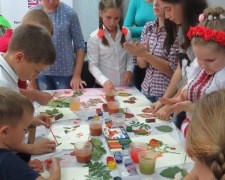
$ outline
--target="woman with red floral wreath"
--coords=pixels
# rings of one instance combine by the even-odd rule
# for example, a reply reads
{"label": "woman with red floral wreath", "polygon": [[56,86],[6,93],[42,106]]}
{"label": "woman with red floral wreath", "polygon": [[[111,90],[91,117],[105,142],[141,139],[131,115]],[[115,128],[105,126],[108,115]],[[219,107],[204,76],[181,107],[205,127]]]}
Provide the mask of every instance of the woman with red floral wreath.
{"label": "woman with red floral wreath", "polygon": [[188,81],[187,85],[183,88],[182,93],[180,99],[181,101],[174,104],[171,107],[176,114],[182,111],[186,111],[186,118],[181,125],[181,129],[185,136],[188,129],[188,126],[191,120],[191,113],[193,109],[193,103],[197,103],[203,96],[217,90],[225,89],[225,80],[224,76],[225,72],[225,10],[220,7],[212,7],[206,9],[203,14],[199,16],[200,23],[198,26],[190,28],[187,35],[188,39],[190,40],[193,48],[194,53],[196,57],[190,67],[189,71],[187,75]]}
{"label": "woman with red floral wreath", "polygon": [[133,65],[133,58],[131,55],[127,54],[125,49],[122,44],[127,41],[132,42],[131,34],[129,30],[122,27],[123,23],[121,19],[122,14],[123,0],[101,0],[99,4],[99,28],[91,34],[87,44],[87,54],[89,61],[89,69],[92,74],[96,80],[96,87],[100,87],[102,86],[106,89],[112,89],[119,86],[129,85],[132,79]]}

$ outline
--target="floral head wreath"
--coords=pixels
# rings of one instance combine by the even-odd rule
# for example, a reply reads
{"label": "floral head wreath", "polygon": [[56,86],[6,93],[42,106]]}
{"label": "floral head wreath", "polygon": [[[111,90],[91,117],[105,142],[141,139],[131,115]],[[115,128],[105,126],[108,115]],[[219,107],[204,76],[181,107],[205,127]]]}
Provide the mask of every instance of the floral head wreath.
{"label": "floral head wreath", "polygon": [[225,19],[225,15],[224,14],[220,14],[217,18],[217,16],[209,15],[206,17],[205,18],[204,14],[200,14],[199,17],[199,22],[203,22],[205,20],[209,20],[210,21],[214,19],[221,19],[219,20]]}
{"label": "floral head wreath", "polygon": [[218,42],[221,46],[225,46],[225,32],[220,30],[214,30],[210,28],[206,28],[205,26],[198,26],[194,27],[191,27],[188,32],[187,35],[187,36],[190,41],[192,37],[201,37],[205,39],[207,41],[209,41]]}
{"label": "floral head wreath", "polygon": [[[99,29],[98,34],[97,33],[98,37],[102,38],[104,36],[104,32],[103,29]],[[124,27],[121,29],[122,34],[125,35],[128,33],[128,29]]]}

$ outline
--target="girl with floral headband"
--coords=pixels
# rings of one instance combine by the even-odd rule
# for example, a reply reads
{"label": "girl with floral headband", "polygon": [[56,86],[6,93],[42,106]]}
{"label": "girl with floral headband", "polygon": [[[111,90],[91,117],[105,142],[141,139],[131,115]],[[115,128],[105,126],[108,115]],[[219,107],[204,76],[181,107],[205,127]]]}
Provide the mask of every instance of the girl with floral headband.
{"label": "girl with floral headband", "polygon": [[127,54],[123,45],[124,41],[132,42],[131,34],[128,29],[122,27],[123,22],[121,18],[123,10],[122,11],[123,0],[100,0],[99,5],[99,28],[91,34],[87,44],[87,55],[89,59],[89,69],[92,74],[96,80],[96,87],[100,87],[102,86],[106,89],[112,89],[117,86],[127,85],[131,82],[132,78],[133,66],[133,57]]}
{"label": "girl with floral headband", "polygon": [[225,140],[225,133],[224,129],[225,123],[225,90],[224,90],[215,91],[209,94],[204,97],[195,105],[195,109],[192,116],[192,120],[187,134],[186,141],[186,149],[187,153],[192,159],[195,163],[195,168],[182,180],[196,180],[194,179],[203,180],[225,180],[225,172],[224,168],[225,162],[225,148],[224,144]]}
{"label": "girl with floral headband", "polygon": [[198,26],[190,28],[187,34],[188,39],[190,39],[196,57],[191,65],[187,76],[188,80],[187,85],[183,89],[180,99],[180,101],[170,107],[177,113],[183,111],[187,111],[186,118],[181,125],[181,129],[185,135],[186,135],[191,118],[191,113],[193,109],[193,103],[197,103],[202,97],[211,92],[225,88],[225,80],[224,76],[225,72],[225,10],[220,7],[212,7],[206,9],[200,17],[200,21],[202,21]]}

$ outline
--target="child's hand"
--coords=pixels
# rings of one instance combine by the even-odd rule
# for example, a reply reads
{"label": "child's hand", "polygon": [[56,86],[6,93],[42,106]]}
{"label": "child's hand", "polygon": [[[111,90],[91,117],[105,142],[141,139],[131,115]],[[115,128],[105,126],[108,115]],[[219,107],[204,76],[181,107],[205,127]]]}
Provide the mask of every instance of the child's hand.
{"label": "child's hand", "polygon": [[41,105],[45,105],[50,101],[52,97],[49,93],[40,91],[35,89],[28,89],[28,91],[31,91],[31,96],[34,98],[30,98],[35,101]]}
{"label": "child's hand", "polygon": [[43,113],[44,114],[41,114],[37,116],[34,117],[32,121],[32,125],[36,127],[36,126],[40,126],[42,125],[46,127],[46,128],[50,128],[52,124],[51,119],[50,120],[51,116]]}
{"label": "child's hand", "polygon": [[133,75],[131,71],[126,71],[123,77],[123,84],[126,85],[130,84],[132,80],[132,77]]}
{"label": "child's hand", "polygon": [[160,101],[158,101],[156,102],[151,104],[150,106],[153,111],[152,110],[153,114],[157,112],[163,105]]}
{"label": "child's hand", "polygon": [[48,170],[51,175],[56,175],[54,176],[59,177],[61,176],[61,172],[59,162],[56,158],[52,157],[49,159],[45,160],[45,166],[47,170]]}
{"label": "child's hand", "polygon": [[47,139],[43,139],[39,141],[34,144],[30,145],[32,146],[31,152],[29,152],[30,154],[37,155],[48,153],[50,153],[54,151],[56,147],[56,145],[55,141],[54,141]]}
{"label": "child's hand", "polygon": [[[44,171],[44,169],[42,163],[33,164],[29,164],[29,163],[27,164],[35,171],[39,173],[43,173]],[[40,162],[40,160],[36,159],[32,161],[29,162]]]}
{"label": "child's hand", "polygon": [[172,112],[170,112],[169,107],[170,109],[170,105],[166,105],[162,106],[156,113],[153,113],[153,115],[162,120],[169,121],[170,119],[170,115],[171,117]]}
{"label": "child's hand", "polygon": [[103,87],[105,90],[110,89],[114,89],[114,87],[111,81],[110,80],[106,81],[103,85]]}
{"label": "child's hand", "polygon": [[183,102],[179,102],[173,105],[169,108],[170,112],[174,112],[175,116],[176,115],[182,112],[182,111],[191,112],[193,111],[193,103],[190,101],[181,101]]}
{"label": "child's hand", "polygon": [[148,42],[149,42],[147,39],[146,46],[146,47],[137,40],[135,40],[135,42],[136,43],[126,42],[123,44],[125,48],[127,53],[137,57],[140,57],[144,55],[142,54],[148,53],[149,49],[148,46]]}
{"label": "child's hand", "polygon": [[84,85],[87,86],[86,82],[84,80],[83,82],[80,76],[73,76],[70,82],[70,85],[71,87],[74,91],[79,93],[80,91],[80,87],[82,92],[84,89]]}

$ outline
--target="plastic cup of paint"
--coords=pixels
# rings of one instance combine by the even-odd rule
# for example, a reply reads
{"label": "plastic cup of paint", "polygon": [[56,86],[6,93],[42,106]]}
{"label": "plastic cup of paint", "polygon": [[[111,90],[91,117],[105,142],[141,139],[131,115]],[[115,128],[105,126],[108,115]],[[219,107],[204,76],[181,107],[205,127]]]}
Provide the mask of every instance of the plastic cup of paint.
{"label": "plastic cup of paint", "polygon": [[89,142],[82,141],[75,143],[74,147],[77,160],[77,162],[81,163],[85,163],[89,162],[91,158],[91,154],[92,144]]}
{"label": "plastic cup of paint", "polygon": [[111,102],[110,101],[112,98],[114,101],[116,91],[113,89],[106,89],[105,92],[105,97],[107,102]]}
{"label": "plastic cup of paint", "polygon": [[97,119],[93,119],[88,121],[89,125],[90,133],[91,136],[98,136],[102,135],[102,120],[101,119],[95,120]]}
{"label": "plastic cup of paint", "polygon": [[117,127],[126,125],[125,124],[125,114],[123,113],[115,113],[111,115],[112,123],[112,127]]}
{"label": "plastic cup of paint", "polygon": [[108,107],[108,111],[109,115],[111,115],[115,113],[118,113],[119,111],[119,107],[120,103],[117,101],[112,101],[114,102],[109,102],[107,103]]}
{"label": "plastic cup of paint", "polygon": [[153,174],[155,170],[156,159],[153,160],[152,158],[156,156],[158,154],[150,151],[142,151],[144,152],[140,152],[138,155],[139,159],[139,168],[141,173],[147,175]]}
{"label": "plastic cup of paint", "polygon": [[70,97],[69,100],[69,105],[71,110],[74,111],[81,109],[80,108],[80,97],[76,96],[74,97]]}
{"label": "plastic cup of paint", "polygon": [[133,141],[130,145],[134,148],[130,148],[130,156],[132,159],[134,163],[139,163],[138,155],[140,152],[147,151],[147,147],[148,147],[146,143],[140,142],[136,142],[138,141],[134,142]]}

